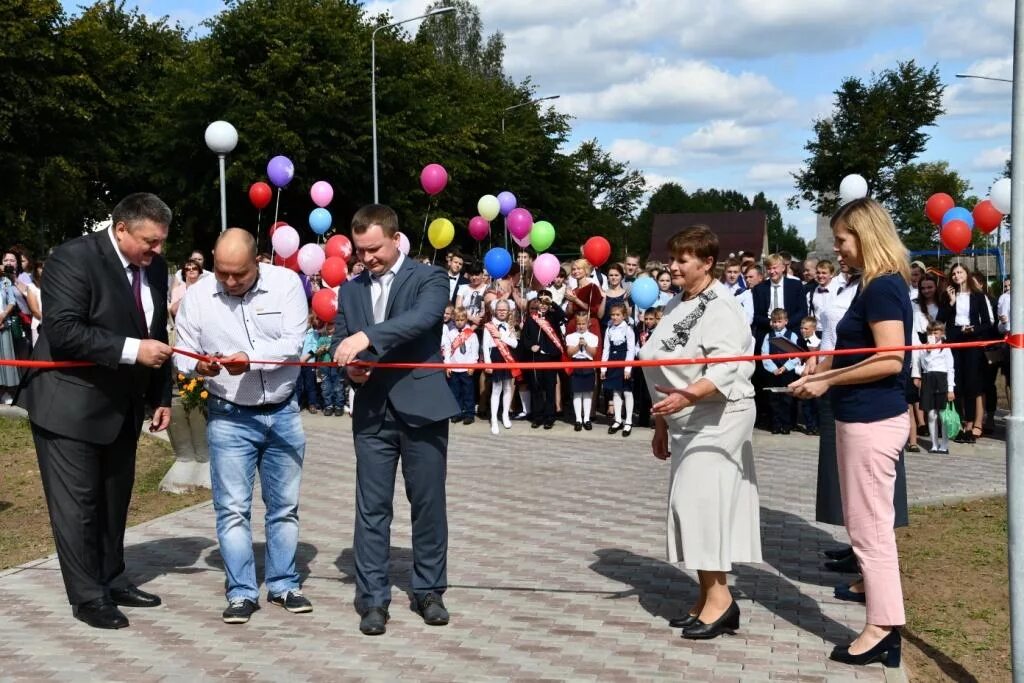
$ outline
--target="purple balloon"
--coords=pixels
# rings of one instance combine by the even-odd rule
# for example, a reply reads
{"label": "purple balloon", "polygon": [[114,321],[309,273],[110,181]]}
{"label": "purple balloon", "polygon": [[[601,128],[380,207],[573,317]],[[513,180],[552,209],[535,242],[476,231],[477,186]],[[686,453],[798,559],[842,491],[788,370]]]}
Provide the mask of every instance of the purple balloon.
{"label": "purple balloon", "polygon": [[501,214],[507,216],[517,205],[517,200],[514,194],[508,191],[502,191],[497,197],[499,204]]}
{"label": "purple balloon", "polygon": [[294,164],[290,159],[282,155],[273,157],[268,163],[267,168],[267,173],[268,177],[275,186],[279,188],[285,187],[294,178]]}

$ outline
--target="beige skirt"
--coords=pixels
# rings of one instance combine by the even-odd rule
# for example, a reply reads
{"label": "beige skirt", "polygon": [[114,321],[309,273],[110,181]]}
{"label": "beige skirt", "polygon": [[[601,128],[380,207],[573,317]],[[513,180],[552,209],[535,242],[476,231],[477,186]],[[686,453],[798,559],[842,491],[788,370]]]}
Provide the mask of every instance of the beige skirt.
{"label": "beige skirt", "polygon": [[689,421],[684,428],[670,428],[671,472],[667,528],[667,553],[669,562],[682,562],[688,570],[730,571],[734,562],[758,563],[762,561],[759,502],[752,447],[752,430],[756,415],[753,400],[748,400],[717,416],[715,423]]}

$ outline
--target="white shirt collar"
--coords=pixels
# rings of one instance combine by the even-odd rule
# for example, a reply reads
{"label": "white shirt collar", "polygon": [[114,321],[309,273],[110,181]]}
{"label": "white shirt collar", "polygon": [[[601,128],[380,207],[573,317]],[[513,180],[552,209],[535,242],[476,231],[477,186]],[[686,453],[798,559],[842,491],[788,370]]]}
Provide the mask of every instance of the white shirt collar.
{"label": "white shirt collar", "polygon": [[125,257],[121,251],[117,242],[114,232],[115,228],[112,225],[108,230],[108,234],[114,249],[115,253],[121,261],[123,269],[127,269],[131,264]]}

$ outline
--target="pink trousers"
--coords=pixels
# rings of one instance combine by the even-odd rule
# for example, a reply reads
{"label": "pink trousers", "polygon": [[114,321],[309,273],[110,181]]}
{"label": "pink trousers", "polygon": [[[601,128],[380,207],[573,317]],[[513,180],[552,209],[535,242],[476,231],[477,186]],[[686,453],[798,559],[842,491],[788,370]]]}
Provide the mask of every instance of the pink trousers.
{"label": "pink trousers", "polygon": [[902,626],[905,622],[905,616],[894,524],[895,513],[893,499],[897,463],[909,431],[909,417],[904,413],[895,417],[871,423],[853,423],[836,421],[836,440],[839,478],[845,524],[863,576],[866,595],[866,623],[881,626]]}

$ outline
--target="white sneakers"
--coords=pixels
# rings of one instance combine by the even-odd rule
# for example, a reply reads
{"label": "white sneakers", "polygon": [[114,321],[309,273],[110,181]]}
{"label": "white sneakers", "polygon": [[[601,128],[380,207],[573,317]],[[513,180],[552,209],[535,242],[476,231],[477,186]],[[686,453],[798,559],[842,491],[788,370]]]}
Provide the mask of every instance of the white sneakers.
{"label": "white sneakers", "polygon": [[500,433],[499,426],[497,421],[492,420],[490,424],[490,430],[492,435],[497,435]]}

